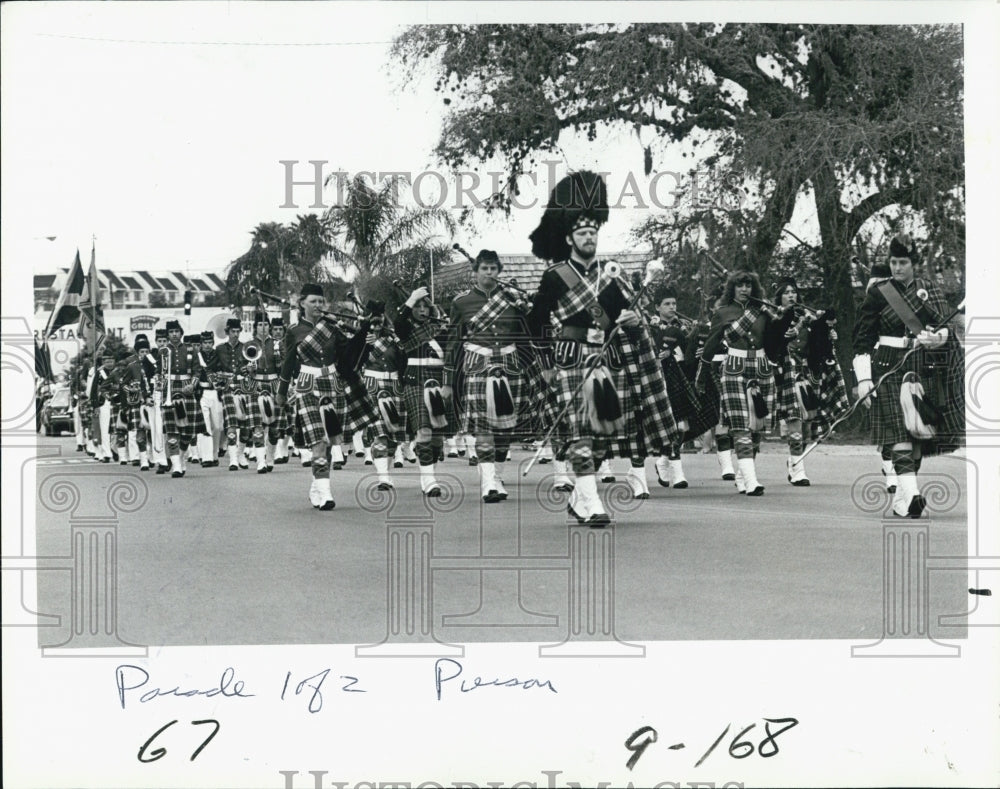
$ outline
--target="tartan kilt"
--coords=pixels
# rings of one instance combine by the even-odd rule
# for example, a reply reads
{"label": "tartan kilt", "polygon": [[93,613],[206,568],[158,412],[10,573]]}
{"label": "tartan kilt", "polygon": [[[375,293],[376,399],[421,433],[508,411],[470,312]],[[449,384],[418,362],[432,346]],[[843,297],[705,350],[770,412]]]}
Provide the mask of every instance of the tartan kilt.
{"label": "tartan kilt", "polygon": [[429,380],[442,381],[443,369],[439,367],[432,367],[428,368],[408,366],[403,379],[403,399],[405,407],[408,432],[414,436],[419,429],[431,430],[436,434],[449,436],[455,433],[457,420],[453,409],[446,409],[447,425],[439,429],[432,428],[429,415],[424,400],[424,384]]}
{"label": "tartan kilt", "polygon": [[165,436],[175,435],[182,439],[186,439],[190,443],[194,442],[203,420],[200,408],[193,393],[189,394],[178,392],[174,392],[172,396],[173,403],[183,402],[187,417],[187,424],[183,426],[178,424],[174,406],[162,406],[164,430]]}
{"label": "tartan kilt", "polygon": [[222,403],[224,416],[224,432],[246,430],[249,424],[248,419],[239,419],[235,402],[235,392],[230,388],[220,394],[220,399]]}
{"label": "tartan kilt", "polygon": [[769,415],[774,413],[775,405],[775,392],[773,366],[759,350],[755,357],[743,358],[729,354],[722,366],[721,379],[721,408],[723,424],[734,430],[751,431],[750,414],[746,391],[747,383],[756,382],[767,407]]}
{"label": "tartan kilt", "polygon": [[696,437],[718,424],[718,410],[712,406],[718,397],[717,392],[711,396],[707,390],[704,397],[699,397],[693,385],[676,359],[671,356],[661,360],[661,366],[668,396],[675,420],[687,420],[688,427],[683,436],[683,441]]}
{"label": "tartan kilt", "polygon": [[79,397],[77,401],[77,407],[81,423],[86,427],[89,423],[92,417],[92,407],[88,399],[84,397]]}
{"label": "tartan kilt", "polygon": [[818,390],[820,405],[812,424],[823,428],[831,424],[850,407],[850,402],[848,397],[844,378],[838,362],[825,367],[819,381]]}
{"label": "tartan kilt", "polygon": [[[462,361],[463,379],[460,402],[456,404],[458,411],[457,428],[459,432],[472,434],[489,433],[499,430],[515,430],[530,414],[526,413],[530,400],[528,396],[530,392],[529,381],[515,351],[504,355],[499,348],[493,348],[489,358],[466,350]],[[490,425],[487,418],[488,406],[488,392],[487,381],[492,368],[501,368],[507,379],[514,407],[517,424],[510,428],[496,428]]]}
{"label": "tartan kilt", "polygon": [[[916,441],[906,429],[900,398],[900,392],[904,376],[908,371],[917,373],[925,391],[925,397],[941,410],[943,418],[942,424],[938,426],[936,439],[921,442],[925,455],[939,447],[952,447],[964,441],[964,359],[961,347],[953,337],[940,350],[919,349],[910,355],[900,369],[887,377],[879,387],[872,401],[871,416],[872,442],[877,445]],[[872,376],[876,382],[907,352],[903,349],[879,345],[872,362]]]}
{"label": "tartan kilt", "polygon": [[126,431],[138,431],[142,430],[141,421],[141,411],[142,403],[132,406],[126,405],[122,407],[123,420],[127,423]]}
{"label": "tartan kilt", "polygon": [[275,378],[271,380],[256,379],[253,393],[248,396],[248,426],[251,432],[258,430],[265,432],[277,430],[280,417],[281,409],[276,409],[277,413],[274,422],[267,427],[263,422],[263,413],[259,404],[259,398],[263,392],[268,391],[273,395],[277,392],[278,380]]}
{"label": "tartan kilt", "polygon": [[794,384],[799,373],[803,371],[805,366],[800,364],[799,360],[787,354],[782,360],[781,365],[774,367],[774,377],[775,399],[772,424],[776,424],[781,419],[788,420],[801,419],[801,414],[795,394]]}
{"label": "tartan kilt", "polygon": [[612,371],[621,406],[625,418],[622,430],[612,438],[612,451],[616,457],[644,457],[648,454],[646,450],[646,443],[637,415],[635,402],[636,398],[631,388],[626,368],[622,367]]}
{"label": "tartan kilt", "polygon": [[300,377],[300,383],[296,384],[298,417],[302,427],[304,446],[309,447],[328,439],[320,411],[320,400],[329,398],[341,421],[342,435],[361,430],[378,422],[378,413],[361,381],[345,380],[333,374],[309,380],[313,376]]}
{"label": "tartan kilt", "polygon": [[[365,386],[378,411],[379,419],[372,427],[374,435],[384,436],[396,443],[400,443],[406,440],[407,430],[406,408],[403,398],[403,385],[399,379],[384,379],[366,375],[364,379]],[[389,399],[399,415],[402,426],[402,430],[391,430],[384,420],[378,407],[381,399]]]}

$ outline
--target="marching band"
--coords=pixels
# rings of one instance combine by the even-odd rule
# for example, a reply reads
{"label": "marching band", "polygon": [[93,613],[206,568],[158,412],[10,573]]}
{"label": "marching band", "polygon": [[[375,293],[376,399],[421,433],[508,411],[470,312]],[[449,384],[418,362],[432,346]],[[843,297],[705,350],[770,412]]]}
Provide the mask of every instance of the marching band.
{"label": "marching band", "polygon": [[205,469],[227,456],[229,472],[248,469],[251,450],[258,474],[267,474],[296,454],[310,471],[309,501],[316,510],[334,510],[333,471],[345,461],[340,447],[347,441],[374,466],[378,490],[393,489],[391,469],[415,459],[424,497],[443,494],[435,475],[447,438],[469,436],[470,465],[477,465],[482,503],[501,504],[508,498],[503,469],[513,443],[533,440],[538,449],[524,473],[537,461],[554,463],[553,485],[568,494],[567,511],[577,522],[599,528],[611,522],[596,485],[614,457],[629,460],[627,479],[634,499],[650,498],[645,469],[649,457],[660,486],[682,491],[689,486],[681,458],[682,445],[700,438],[704,452],[714,443],[723,478],[749,499],[765,493],[755,462],[764,431],[779,432],[787,439],[786,481],[799,489],[811,486],[804,458],[862,403],[871,410],[872,441],[878,448],[895,515],[918,519],[927,506],[916,479],[924,455],[956,444],[965,411],[960,356],[943,296],[934,282],[916,274],[917,248],[908,236],[893,238],[887,267],[874,268],[852,339],[859,400],[852,407],[835,351],[836,315],[803,305],[795,279],[780,278],[767,301],[756,272],[730,271],[710,318],[693,321],[677,313],[677,292],[660,280],[662,263],[651,261],[642,280],[630,282],[617,263],[597,258],[598,233],[608,217],[606,188],[600,176],[583,171],[559,181],[531,238],[533,255],[550,263],[533,294],[502,278],[503,263],[492,249],[468,257],[473,283],[443,311],[431,302],[427,287],[400,288],[401,305],[391,319],[381,301],[354,302],[356,313],[330,312],[320,284],[303,284],[297,301],[298,323],[267,318],[264,301],[282,301],[262,292],[249,343],[241,342],[242,323],[234,316],[225,325],[226,340],[216,345],[214,331],[186,338],[176,319],[156,331],[154,348],[145,334],[135,335],[133,352],[117,363],[108,354],[72,386],[77,396],[77,446],[105,464],[113,459],[183,479],[190,449]]}

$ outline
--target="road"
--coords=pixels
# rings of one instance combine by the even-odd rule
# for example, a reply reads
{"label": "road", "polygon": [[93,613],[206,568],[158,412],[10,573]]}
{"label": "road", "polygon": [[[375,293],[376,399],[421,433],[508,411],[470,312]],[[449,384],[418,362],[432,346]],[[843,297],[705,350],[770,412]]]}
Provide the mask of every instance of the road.
{"label": "road", "polygon": [[[399,629],[393,618],[394,581],[415,583],[408,600],[424,600],[435,639],[451,643],[491,641],[563,642],[573,625],[575,612],[586,620],[599,601],[572,595],[581,572],[599,573],[603,583],[589,594],[606,595],[597,631],[584,620],[585,633],[623,642],[698,639],[878,639],[883,631],[883,527],[927,526],[930,556],[967,555],[966,462],[961,455],[925,459],[922,475],[931,501],[930,516],[918,521],[882,518],[888,503],[872,447],[822,446],[806,460],[812,487],[795,489],[784,478],[785,446],[768,441],[758,460],[758,474],[766,495],[750,500],[721,479],[714,455],[685,454],[689,489],[658,488],[650,460],[651,499],[636,503],[625,494],[624,467],[617,484],[601,486],[618,518],[598,541],[595,531],[567,524],[564,501],[549,496],[551,466],[535,466],[526,477],[517,478],[512,465],[526,463],[531,454],[517,449],[505,475],[512,497],[502,504],[482,505],[478,498],[477,472],[462,458],[444,461],[439,476],[454,496],[431,504],[421,496],[415,465],[394,472],[395,496],[376,500],[372,469],[353,457],[334,476],[335,510],[314,511],[307,502],[308,473],[295,459],[270,474],[193,466],[182,480],[94,462],[75,452],[71,438],[39,440],[60,447],[63,456],[38,463],[37,483],[43,503],[56,480],[66,478],[100,496],[120,479],[133,480],[147,497],[141,509],[117,515],[117,629],[123,641],[143,645],[330,643],[377,644]],[[939,615],[960,614],[969,608],[966,572],[936,569],[930,573],[928,608],[931,635],[955,639],[966,631],[940,625]],[[39,611],[62,616],[58,625],[41,630],[41,645],[65,643],[69,633],[71,574],[68,567],[37,573]],[[36,525],[39,556],[70,555],[70,516],[39,506]],[[390,547],[412,545],[425,569],[406,576]]]}

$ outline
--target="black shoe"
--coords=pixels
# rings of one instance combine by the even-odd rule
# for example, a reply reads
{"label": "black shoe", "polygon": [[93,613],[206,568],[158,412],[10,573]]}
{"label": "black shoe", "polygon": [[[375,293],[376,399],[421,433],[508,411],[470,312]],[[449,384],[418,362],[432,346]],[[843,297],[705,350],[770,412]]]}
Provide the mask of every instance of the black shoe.
{"label": "black shoe", "polygon": [[357,458],[363,458],[365,454],[362,450],[362,452],[358,452],[356,451],[353,455]]}
{"label": "black shoe", "polygon": [[551,458],[544,457],[539,459],[538,463],[541,465],[551,463]]}
{"label": "black shoe", "polygon": [[473,467],[478,466],[479,460],[477,456],[470,456],[468,460],[468,465]]}
{"label": "black shoe", "polygon": [[727,473],[722,475],[722,479],[725,481],[733,481],[737,478],[736,477],[735,473]]}
{"label": "black shoe", "polygon": [[317,508],[322,511],[327,511],[331,510],[335,508],[335,501],[331,499],[326,501]]}
{"label": "black shoe", "polygon": [[342,470],[344,466],[344,465],[343,461],[339,463],[334,463],[333,465],[333,469],[336,470]]}
{"label": "black shoe", "polygon": [[239,466],[235,464],[230,464],[229,467],[229,471],[237,471],[239,470]]}
{"label": "black shoe", "polygon": [[894,485],[890,485],[892,486],[887,486],[887,492],[890,494],[895,494],[896,490],[896,486]]}
{"label": "black shoe", "polygon": [[107,457],[103,458],[102,458],[100,462],[103,463],[107,464],[111,462],[111,459]]}
{"label": "black shoe", "polygon": [[166,473],[167,469],[165,466],[158,464],[157,463],[156,472],[157,475],[161,475]]}
{"label": "black shoe", "polygon": [[483,503],[497,503],[503,500],[503,498],[499,492],[495,489],[490,489],[486,494],[482,496]]}
{"label": "black shoe", "polygon": [[282,457],[280,458],[276,458],[274,461],[275,465],[283,464],[287,464],[288,462],[288,458],[286,457]]}
{"label": "black shoe", "polygon": [[220,458],[225,456],[227,452],[227,449],[220,449],[218,453],[218,457]]}
{"label": "black shoe", "polygon": [[586,524],[592,528],[602,528],[611,524],[611,519],[609,515],[605,513],[594,513],[587,519]]}
{"label": "black shoe", "polygon": [[373,465],[373,461],[371,460],[365,460],[364,465],[368,466],[372,466]]}
{"label": "black shoe", "polygon": [[312,466],[312,460],[307,460],[307,461],[301,463],[302,466],[307,468]]}
{"label": "black shoe", "polygon": [[396,468],[402,468],[403,466],[403,462],[399,461],[394,461],[393,463],[393,467]]}
{"label": "black shoe", "polygon": [[565,482],[554,486],[552,490],[559,492],[571,493],[574,489],[574,485]]}
{"label": "black shoe", "polygon": [[922,495],[918,494],[911,499],[908,509],[909,518],[916,519],[920,518],[922,513],[926,507],[926,500]]}
{"label": "black shoe", "polygon": [[583,524],[586,520],[574,510],[571,504],[567,504],[567,512],[576,519],[579,524]]}
{"label": "black shoe", "polygon": [[616,481],[616,477],[612,475],[607,475],[600,478],[601,483],[612,483]]}
{"label": "black shoe", "polygon": [[200,458],[193,458],[188,461],[189,462],[193,464],[199,464],[201,463]]}
{"label": "black shoe", "polygon": [[654,462],[654,468],[656,472],[658,484],[663,487],[668,488],[670,487],[670,483],[668,479],[664,479],[660,474],[659,468],[656,467]]}
{"label": "black shoe", "polygon": [[78,444],[76,448],[76,451],[79,452],[83,452],[84,450],[84,446],[80,444]]}
{"label": "black shoe", "polygon": [[747,496],[758,497],[764,495],[764,486],[759,485],[752,490],[747,489],[746,494]]}
{"label": "black shoe", "polygon": [[395,487],[391,483],[383,482],[379,482],[377,486],[377,490],[382,491],[388,491],[393,489]]}
{"label": "black shoe", "polygon": [[442,493],[441,488],[436,486],[427,491],[423,492],[426,497],[441,497]]}
{"label": "black shoe", "polygon": [[257,469],[257,473],[260,474],[266,474],[268,470],[267,467],[262,467],[264,468]]}
{"label": "black shoe", "polygon": [[179,478],[183,477],[183,472],[178,470],[176,470],[171,473],[172,478]]}

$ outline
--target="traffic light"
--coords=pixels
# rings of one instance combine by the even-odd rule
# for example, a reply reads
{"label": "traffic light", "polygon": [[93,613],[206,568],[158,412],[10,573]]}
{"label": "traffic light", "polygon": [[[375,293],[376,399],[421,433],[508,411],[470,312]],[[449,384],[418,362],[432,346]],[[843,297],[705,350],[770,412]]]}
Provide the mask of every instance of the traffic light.
{"label": "traffic light", "polygon": [[193,298],[193,294],[191,290],[186,290],[184,294],[184,313],[187,317],[191,314],[192,302]]}

